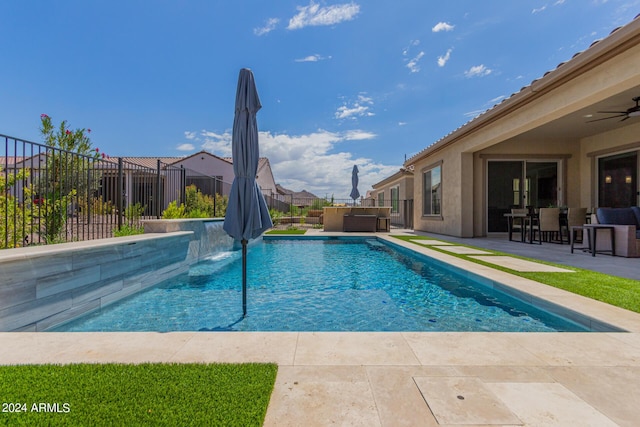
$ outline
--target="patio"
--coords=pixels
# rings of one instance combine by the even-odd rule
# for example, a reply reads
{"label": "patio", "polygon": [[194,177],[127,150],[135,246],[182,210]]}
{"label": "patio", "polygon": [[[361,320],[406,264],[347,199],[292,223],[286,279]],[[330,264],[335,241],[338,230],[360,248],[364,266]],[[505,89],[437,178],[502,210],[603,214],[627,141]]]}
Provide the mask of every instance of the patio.
{"label": "patio", "polygon": [[633,279],[640,280],[640,258],[628,258],[599,254],[594,258],[589,253],[576,250],[574,254],[570,254],[570,244],[543,243],[543,245],[523,243],[515,241],[509,241],[506,235],[499,234],[490,237],[461,238],[418,231],[414,231],[416,235],[430,237],[450,242],[479,247],[545,261],[552,262],[599,272],[611,275]]}

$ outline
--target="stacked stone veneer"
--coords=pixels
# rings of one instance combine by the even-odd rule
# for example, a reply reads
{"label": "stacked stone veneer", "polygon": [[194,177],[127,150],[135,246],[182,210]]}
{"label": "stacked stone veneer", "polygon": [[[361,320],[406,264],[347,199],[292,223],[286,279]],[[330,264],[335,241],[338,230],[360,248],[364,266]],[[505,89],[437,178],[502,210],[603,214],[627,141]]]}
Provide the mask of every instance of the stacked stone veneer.
{"label": "stacked stone veneer", "polygon": [[[156,221],[150,226],[145,225],[145,234],[135,236],[12,249],[0,250],[0,331],[43,331],[86,313],[93,311],[188,270],[189,266],[219,249],[214,245],[229,249],[234,243],[216,224],[206,225],[201,221]],[[149,233],[154,227],[158,232]]]}
{"label": "stacked stone veneer", "polygon": [[189,246],[189,256],[194,259],[199,260],[203,259],[210,255],[220,251],[226,251],[232,249],[234,245],[234,240],[226,234],[223,229],[223,219],[178,219],[176,220],[150,220],[144,221],[144,229],[145,233],[168,233],[186,231],[193,232],[193,238]]}

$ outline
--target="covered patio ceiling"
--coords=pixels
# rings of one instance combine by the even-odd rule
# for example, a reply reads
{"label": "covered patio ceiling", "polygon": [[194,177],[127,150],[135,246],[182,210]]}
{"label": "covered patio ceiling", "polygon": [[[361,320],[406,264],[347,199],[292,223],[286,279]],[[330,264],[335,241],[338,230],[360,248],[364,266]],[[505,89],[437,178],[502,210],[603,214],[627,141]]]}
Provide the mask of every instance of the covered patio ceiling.
{"label": "covered patio ceiling", "polygon": [[591,122],[589,121],[618,115],[617,114],[597,113],[601,111],[625,111],[637,104],[632,99],[640,96],[640,85],[614,94],[606,98],[543,125],[537,127],[518,136],[517,140],[523,141],[557,140],[561,141],[576,140],[640,123],[640,116],[631,117],[626,120],[622,121],[623,117],[619,117]]}

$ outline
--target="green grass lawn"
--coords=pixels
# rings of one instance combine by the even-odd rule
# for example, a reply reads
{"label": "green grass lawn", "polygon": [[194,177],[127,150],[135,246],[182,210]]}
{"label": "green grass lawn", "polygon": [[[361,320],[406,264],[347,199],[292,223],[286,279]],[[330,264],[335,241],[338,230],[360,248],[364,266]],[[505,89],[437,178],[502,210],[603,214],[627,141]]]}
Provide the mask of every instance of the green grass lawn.
{"label": "green grass lawn", "polygon": [[301,229],[288,229],[284,230],[271,230],[265,233],[266,234],[272,234],[291,235],[298,235],[305,234],[307,230]]}
{"label": "green grass lawn", "polygon": [[[640,313],[640,281],[608,275],[601,273],[560,264],[547,262],[482,248],[476,248],[498,255],[509,256],[563,268],[574,271],[573,273],[520,272],[478,260],[465,255],[454,254],[443,250],[434,245],[428,248],[453,256],[529,279],[613,305]],[[392,236],[405,241],[427,239],[427,237],[413,236]],[[461,244],[460,246],[476,247]]]}
{"label": "green grass lawn", "polygon": [[277,371],[276,364],[75,364],[71,365],[34,365],[0,366],[0,392],[3,407],[0,416],[0,425],[49,426],[180,426],[184,425],[203,426],[259,426],[263,423]]}

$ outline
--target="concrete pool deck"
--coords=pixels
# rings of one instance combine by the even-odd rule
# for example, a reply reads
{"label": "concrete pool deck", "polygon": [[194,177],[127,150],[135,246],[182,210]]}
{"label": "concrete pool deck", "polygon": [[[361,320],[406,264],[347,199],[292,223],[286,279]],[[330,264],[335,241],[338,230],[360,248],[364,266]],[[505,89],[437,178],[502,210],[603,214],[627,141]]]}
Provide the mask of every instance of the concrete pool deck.
{"label": "concrete pool deck", "polygon": [[640,314],[618,308],[422,247],[408,242],[421,251],[498,281],[505,281],[535,296],[580,312],[629,331],[624,333],[458,333],[448,332],[364,333],[300,332],[52,333],[0,332],[0,364],[55,363],[228,362],[276,362],[280,367],[265,422],[267,426],[315,426],[338,425],[392,426],[485,425],[567,426],[637,426],[636,404],[640,399]]}

